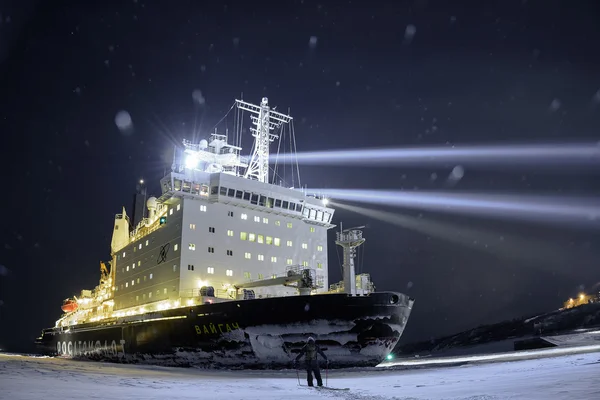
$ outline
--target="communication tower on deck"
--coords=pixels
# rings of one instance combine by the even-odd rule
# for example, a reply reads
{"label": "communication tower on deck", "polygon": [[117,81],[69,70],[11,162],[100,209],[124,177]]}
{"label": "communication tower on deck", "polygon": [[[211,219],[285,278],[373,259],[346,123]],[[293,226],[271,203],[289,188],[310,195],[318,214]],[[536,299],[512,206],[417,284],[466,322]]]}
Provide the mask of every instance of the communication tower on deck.
{"label": "communication tower on deck", "polygon": [[253,178],[261,182],[269,183],[269,144],[279,136],[270,132],[284,124],[291,122],[293,117],[271,110],[268,104],[268,98],[263,96],[260,107],[240,100],[236,100],[236,104],[239,109],[251,112],[256,115],[251,115],[252,122],[255,126],[251,130],[255,139],[252,156],[244,177],[252,179]]}

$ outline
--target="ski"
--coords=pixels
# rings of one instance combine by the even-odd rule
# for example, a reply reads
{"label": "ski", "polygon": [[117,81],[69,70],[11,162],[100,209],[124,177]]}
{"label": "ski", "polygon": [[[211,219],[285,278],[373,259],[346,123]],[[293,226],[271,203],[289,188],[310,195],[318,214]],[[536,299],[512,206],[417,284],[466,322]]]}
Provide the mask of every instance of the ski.
{"label": "ski", "polygon": [[319,387],[318,386],[314,388],[318,389],[333,390],[347,391],[351,389],[349,388],[339,388],[323,386]]}

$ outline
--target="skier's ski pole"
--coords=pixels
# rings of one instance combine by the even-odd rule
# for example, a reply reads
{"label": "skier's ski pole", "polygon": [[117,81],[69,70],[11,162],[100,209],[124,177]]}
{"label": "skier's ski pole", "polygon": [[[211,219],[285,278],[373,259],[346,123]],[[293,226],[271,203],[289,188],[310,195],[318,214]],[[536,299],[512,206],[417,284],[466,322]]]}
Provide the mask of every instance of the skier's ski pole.
{"label": "skier's ski pole", "polygon": [[297,373],[298,385],[301,386],[301,383],[300,382],[298,369],[299,368],[295,367],[296,373]]}

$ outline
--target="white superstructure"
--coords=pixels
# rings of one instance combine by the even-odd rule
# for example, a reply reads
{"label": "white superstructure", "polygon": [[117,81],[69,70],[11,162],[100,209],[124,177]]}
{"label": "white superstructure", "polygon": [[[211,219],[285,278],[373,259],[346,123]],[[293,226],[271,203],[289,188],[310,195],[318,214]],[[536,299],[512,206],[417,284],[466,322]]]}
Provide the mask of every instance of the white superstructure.
{"label": "white superstructure", "polygon": [[127,309],[161,301],[182,302],[194,301],[201,296],[226,300],[249,296],[262,297],[299,294],[295,287],[267,282],[265,286],[255,286],[244,292],[244,284],[281,277],[305,269],[313,270],[314,286],[312,293],[326,292],[328,288],[327,263],[327,229],[334,227],[331,223],[334,210],[326,205],[327,201],[308,195],[301,190],[288,188],[266,182],[269,152],[262,142],[269,143],[275,136],[269,131],[281,123],[288,123],[293,119],[268,109],[268,100],[264,98],[260,107],[236,100],[236,105],[245,110],[256,111],[254,154],[249,164],[240,155],[241,147],[229,144],[225,135],[214,134],[196,144],[186,141],[176,150],[171,172],[161,180],[162,197],[148,199],[149,215],[127,236],[128,229],[117,225],[127,223],[127,219],[117,215],[113,240],[115,279],[115,310]]}

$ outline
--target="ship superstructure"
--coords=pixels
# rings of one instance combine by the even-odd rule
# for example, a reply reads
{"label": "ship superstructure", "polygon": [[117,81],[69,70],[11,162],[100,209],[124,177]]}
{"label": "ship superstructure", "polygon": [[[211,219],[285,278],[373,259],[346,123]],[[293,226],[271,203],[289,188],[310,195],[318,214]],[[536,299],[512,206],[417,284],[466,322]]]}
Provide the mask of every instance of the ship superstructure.
{"label": "ship superstructure", "polygon": [[[309,333],[340,344],[340,359],[370,363],[391,351],[403,331],[413,300],[399,293],[375,293],[368,274],[354,275],[355,249],[363,243],[361,227],[339,231],[336,243],[344,249],[344,281],[329,287],[327,256],[327,230],[333,227],[334,210],[326,199],[283,184],[276,173],[271,176],[280,184],[269,183],[269,143],[281,136],[285,126],[293,125],[292,117],[271,110],[265,97],[259,106],[236,99],[236,110],[251,113],[254,142],[251,157],[241,156],[241,123],[234,135],[237,144],[229,144],[229,134],[214,133],[196,143],[185,140],[175,148],[171,171],[160,180],[161,195],[148,197],[144,181],[138,183],[131,219],[124,208],[114,219],[110,262],[102,263],[100,285],[64,302],[63,315],[54,328],[45,330],[38,342],[58,354],[75,356],[100,351],[126,354],[126,345],[137,354],[175,353],[183,351],[203,354],[212,360],[239,359],[250,350],[252,362],[280,360],[289,356],[289,346]],[[95,338],[99,331],[108,338],[104,344]],[[293,342],[283,344],[284,336]],[[230,355],[222,356],[225,347]],[[377,350],[365,350],[378,345]]]}

